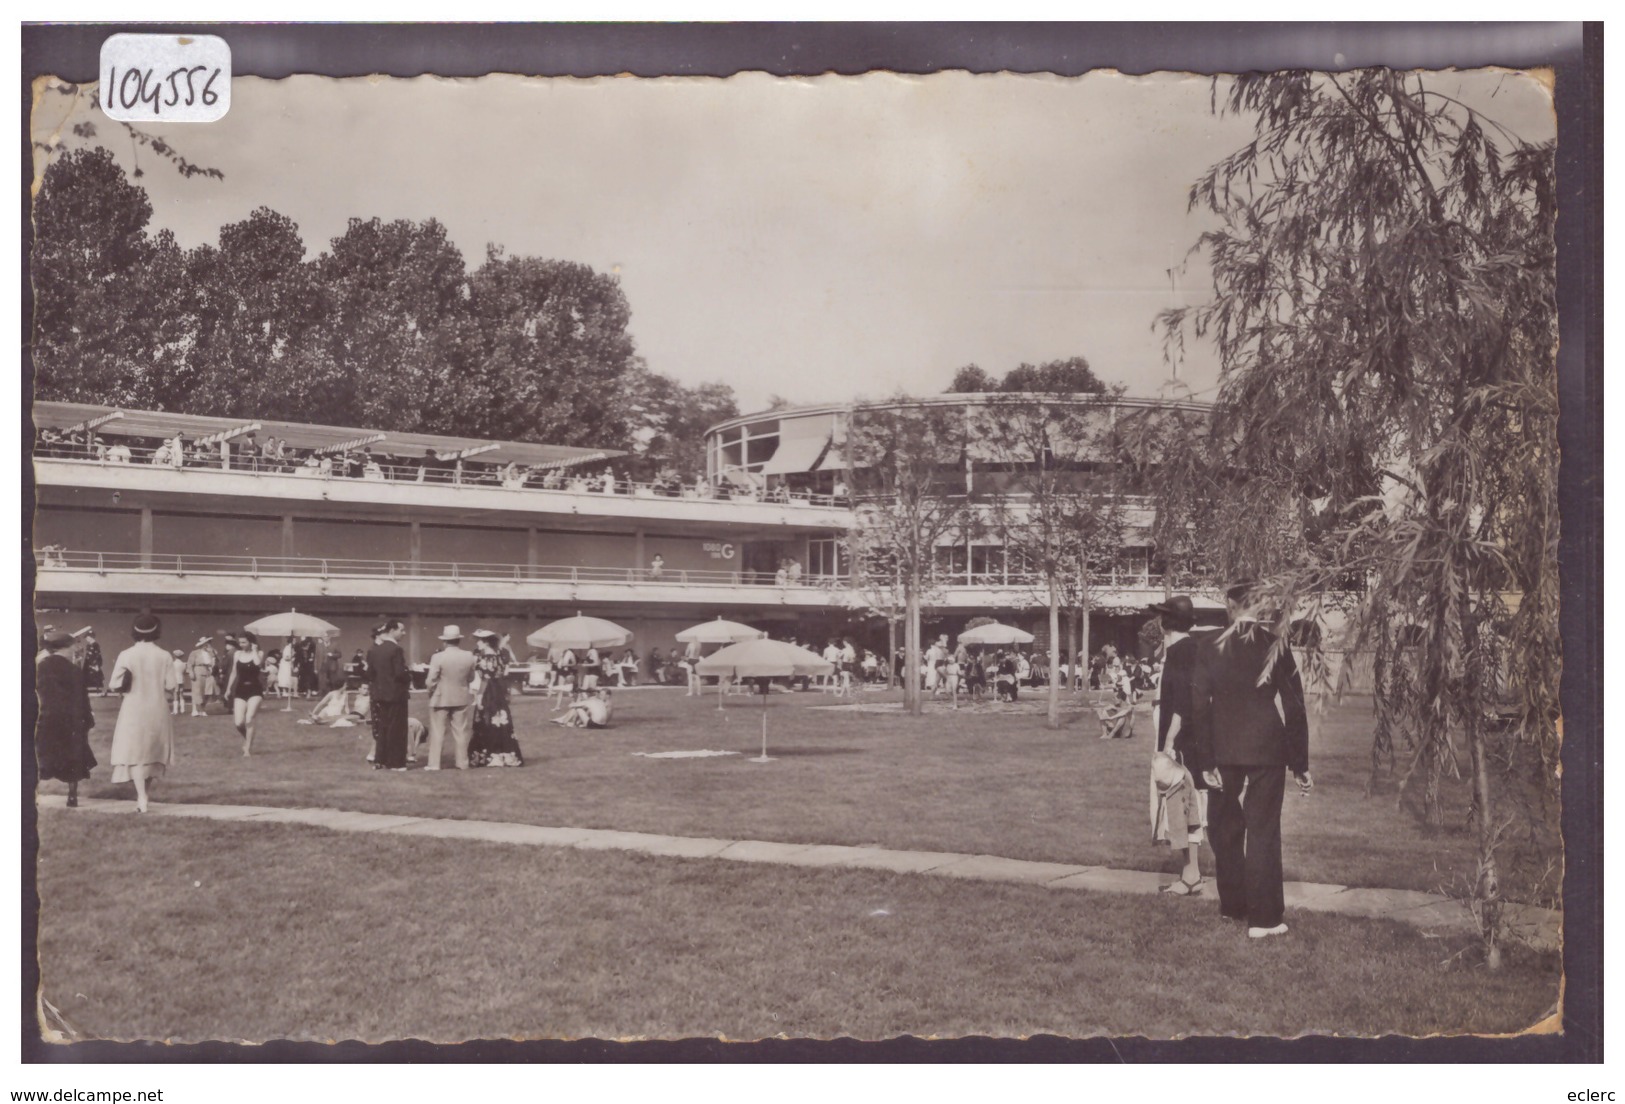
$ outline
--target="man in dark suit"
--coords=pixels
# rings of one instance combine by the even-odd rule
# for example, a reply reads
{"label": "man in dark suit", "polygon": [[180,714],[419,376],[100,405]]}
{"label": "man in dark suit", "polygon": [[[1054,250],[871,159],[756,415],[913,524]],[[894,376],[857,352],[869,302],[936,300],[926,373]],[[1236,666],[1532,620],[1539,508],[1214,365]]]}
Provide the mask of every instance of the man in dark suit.
{"label": "man in dark suit", "polygon": [[1309,790],[1307,714],[1301,681],[1289,647],[1276,648],[1277,638],[1257,623],[1257,587],[1249,580],[1230,587],[1226,595],[1231,627],[1200,644],[1193,673],[1191,706],[1196,738],[1195,758],[1211,791],[1209,837],[1214,853],[1221,914],[1248,922],[1250,938],[1285,934],[1280,825],[1286,771],[1290,770],[1305,793]]}
{"label": "man in dark suit", "polygon": [[368,653],[367,662],[371,678],[371,708],[374,714],[377,742],[375,769],[406,771],[407,741],[407,710],[411,680],[404,653],[398,642],[405,629],[398,618],[385,621],[378,641]]}

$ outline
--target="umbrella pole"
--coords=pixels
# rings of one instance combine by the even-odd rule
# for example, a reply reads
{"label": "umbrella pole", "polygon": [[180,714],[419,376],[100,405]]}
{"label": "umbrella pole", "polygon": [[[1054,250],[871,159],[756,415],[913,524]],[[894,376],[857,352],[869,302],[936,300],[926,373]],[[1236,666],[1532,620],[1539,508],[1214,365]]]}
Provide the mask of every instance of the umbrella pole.
{"label": "umbrella pole", "polygon": [[768,698],[764,691],[763,698],[763,707],[761,716],[762,734],[762,751],[760,756],[753,758],[752,762],[764,763],[772,761],[767,752],[767,716],[766,707]]}

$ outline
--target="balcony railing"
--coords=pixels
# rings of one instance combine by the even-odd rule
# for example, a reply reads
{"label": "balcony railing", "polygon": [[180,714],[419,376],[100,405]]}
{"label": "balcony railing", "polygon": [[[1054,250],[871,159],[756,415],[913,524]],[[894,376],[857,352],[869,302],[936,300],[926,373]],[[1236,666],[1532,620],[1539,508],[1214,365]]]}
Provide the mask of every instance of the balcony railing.
{"label": "balcony railing", "polygon": [[[176,577],[197,576],[271,577],[575,584],[646,586],[801,588],[847,589],[847,579],[841,576],[806,573],[794,578],[778,572],[662,568],[658,573],[648,568],[563,565],[528,565],[449,561],[374,560],[345,558],[247,556],[194,554],[84,551],[47,546],[34,551],[39,569],[90,574],[140,574]],[[976,576],[938,580],[948,590],[987,589],[1036,591],[1040,580],[1016,576]],[[1162,576],[1127,571],[1093,575],[1091,585],[1104,589],[1162,589]]]}
{"label": "balcony railing", "polygon": [[194,554],[73,551],[48,547],[35,551],[36,565],[42,569],[106,575],[136,573],[177,577],[194,576],[279,577],[489,582],[737,587],[820,587],[839,583],[832,577],[804,574],[795,582],[776,573],[736,570],[619,568],[566,565],[527,565],[448,561],[415,561],[304,557],[219,556]]}
{"label": "balcony railing", "polygon": [[84,446],[58,443],[38,446],[34,459],[110,467],[133,466],[204,475],[223,472],[238,475],[276,476],[356,483],[453,486],[520,493],[561,493],[716,502],[737,502],[844,508],[850,504],[846,498],[805,492],[773,492],[713,487],[704,481],[694,484],[637,482],[598,475],[583,476],[558,470],[508,472],[493,468],[413,466],[370,461],[353,468],[343,463],[311,464],[307,458],[277,460],[257,455],[233,455],[228,465],[216,450],[187,450],[179,464],[167,448]]}

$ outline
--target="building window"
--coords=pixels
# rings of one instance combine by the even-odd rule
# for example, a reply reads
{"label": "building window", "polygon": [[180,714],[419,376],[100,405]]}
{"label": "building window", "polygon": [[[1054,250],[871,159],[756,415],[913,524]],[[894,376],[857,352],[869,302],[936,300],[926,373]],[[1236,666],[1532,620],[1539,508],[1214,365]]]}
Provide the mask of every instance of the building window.
{"label": "building window", "polygon": [[970,574],[972,583],[1002,585],[1006,580],[1006,551],[1003,545],[974,544],[969,548],[970,560]]}
{"label": "building window", "polygon": [[848,575],[848,566],[845,552],[841,541],[835,538],[809,539],[808,546],[808,574],[815,577],[839,579],[844,578]]}
{"label": "building window", "polygon": [[967,548],[961,544],[938,546],[935,550],[935,567],[943,582],[949,585],[964,585],[967,581],[968,563]]}

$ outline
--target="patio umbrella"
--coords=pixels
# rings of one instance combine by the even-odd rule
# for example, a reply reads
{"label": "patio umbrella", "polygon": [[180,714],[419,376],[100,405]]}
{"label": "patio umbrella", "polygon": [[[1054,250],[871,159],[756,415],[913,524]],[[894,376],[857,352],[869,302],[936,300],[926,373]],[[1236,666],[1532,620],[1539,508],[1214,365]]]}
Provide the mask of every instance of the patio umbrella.
{"label": "patio umbrella", "polygon": [[[725,620],[720,615],[713,621],[705,622],[677,633],[675,638],[680,642],[697,642],[703,644],[729,644],[743,641],[767,638],[765,632],[737,622]],[[725,708],[723,703],[726,681],[719,678],[719,711]]]}
{"label": "patio umbrella", "polygon": [[701,643],[729,644],[744,641],[766,638],[767,632],[736,622],[726,620],[719,616],[714,621],[704,622],[677,633],[675,639],[681,642],[697,641]]}
{"label": "patio umbrella", "polygon": [[958,636],[958,641],[965,644],[988,645],[1025,644],[1033,642],[1034,638],[1032,634],[1008,625],[995,622],[964,631]]}
{"label": "patio umbrella", "polygon": [[699,661],[696,668],[701,675],[741,679],[757,678],[763,680],[762,755],[749,761],[763,763],[772,761],[767,754],[767,678],[827,675],[833,671],[834,665],[808,650],[786,642],[760,638],[733,644]]}
{"label": "patio umbrella", "polygon": [[288,612],[271,615],[246,624],[244,629],[265,637],[280,637],[294,636],[303,637],[324,636],[340,632],[338,627],[317,617],[294,610]]}
{"label": "patio umbrella", "polygon": [[579,615],[554,621],[533,632],[526,638],[529,645],[535,647],[578,649],[614,647],[626,644],[633,635],[631,631],[610,621]]}
{"label": "patio umbrella", "polygon": [[[337,627],[319,618],[291,610],[287,612],[268,616],[246,624],[244,629],[269,638],[326,636],[340,631]],[[291,690],[283,712],[291,712],[293,696]]]}

